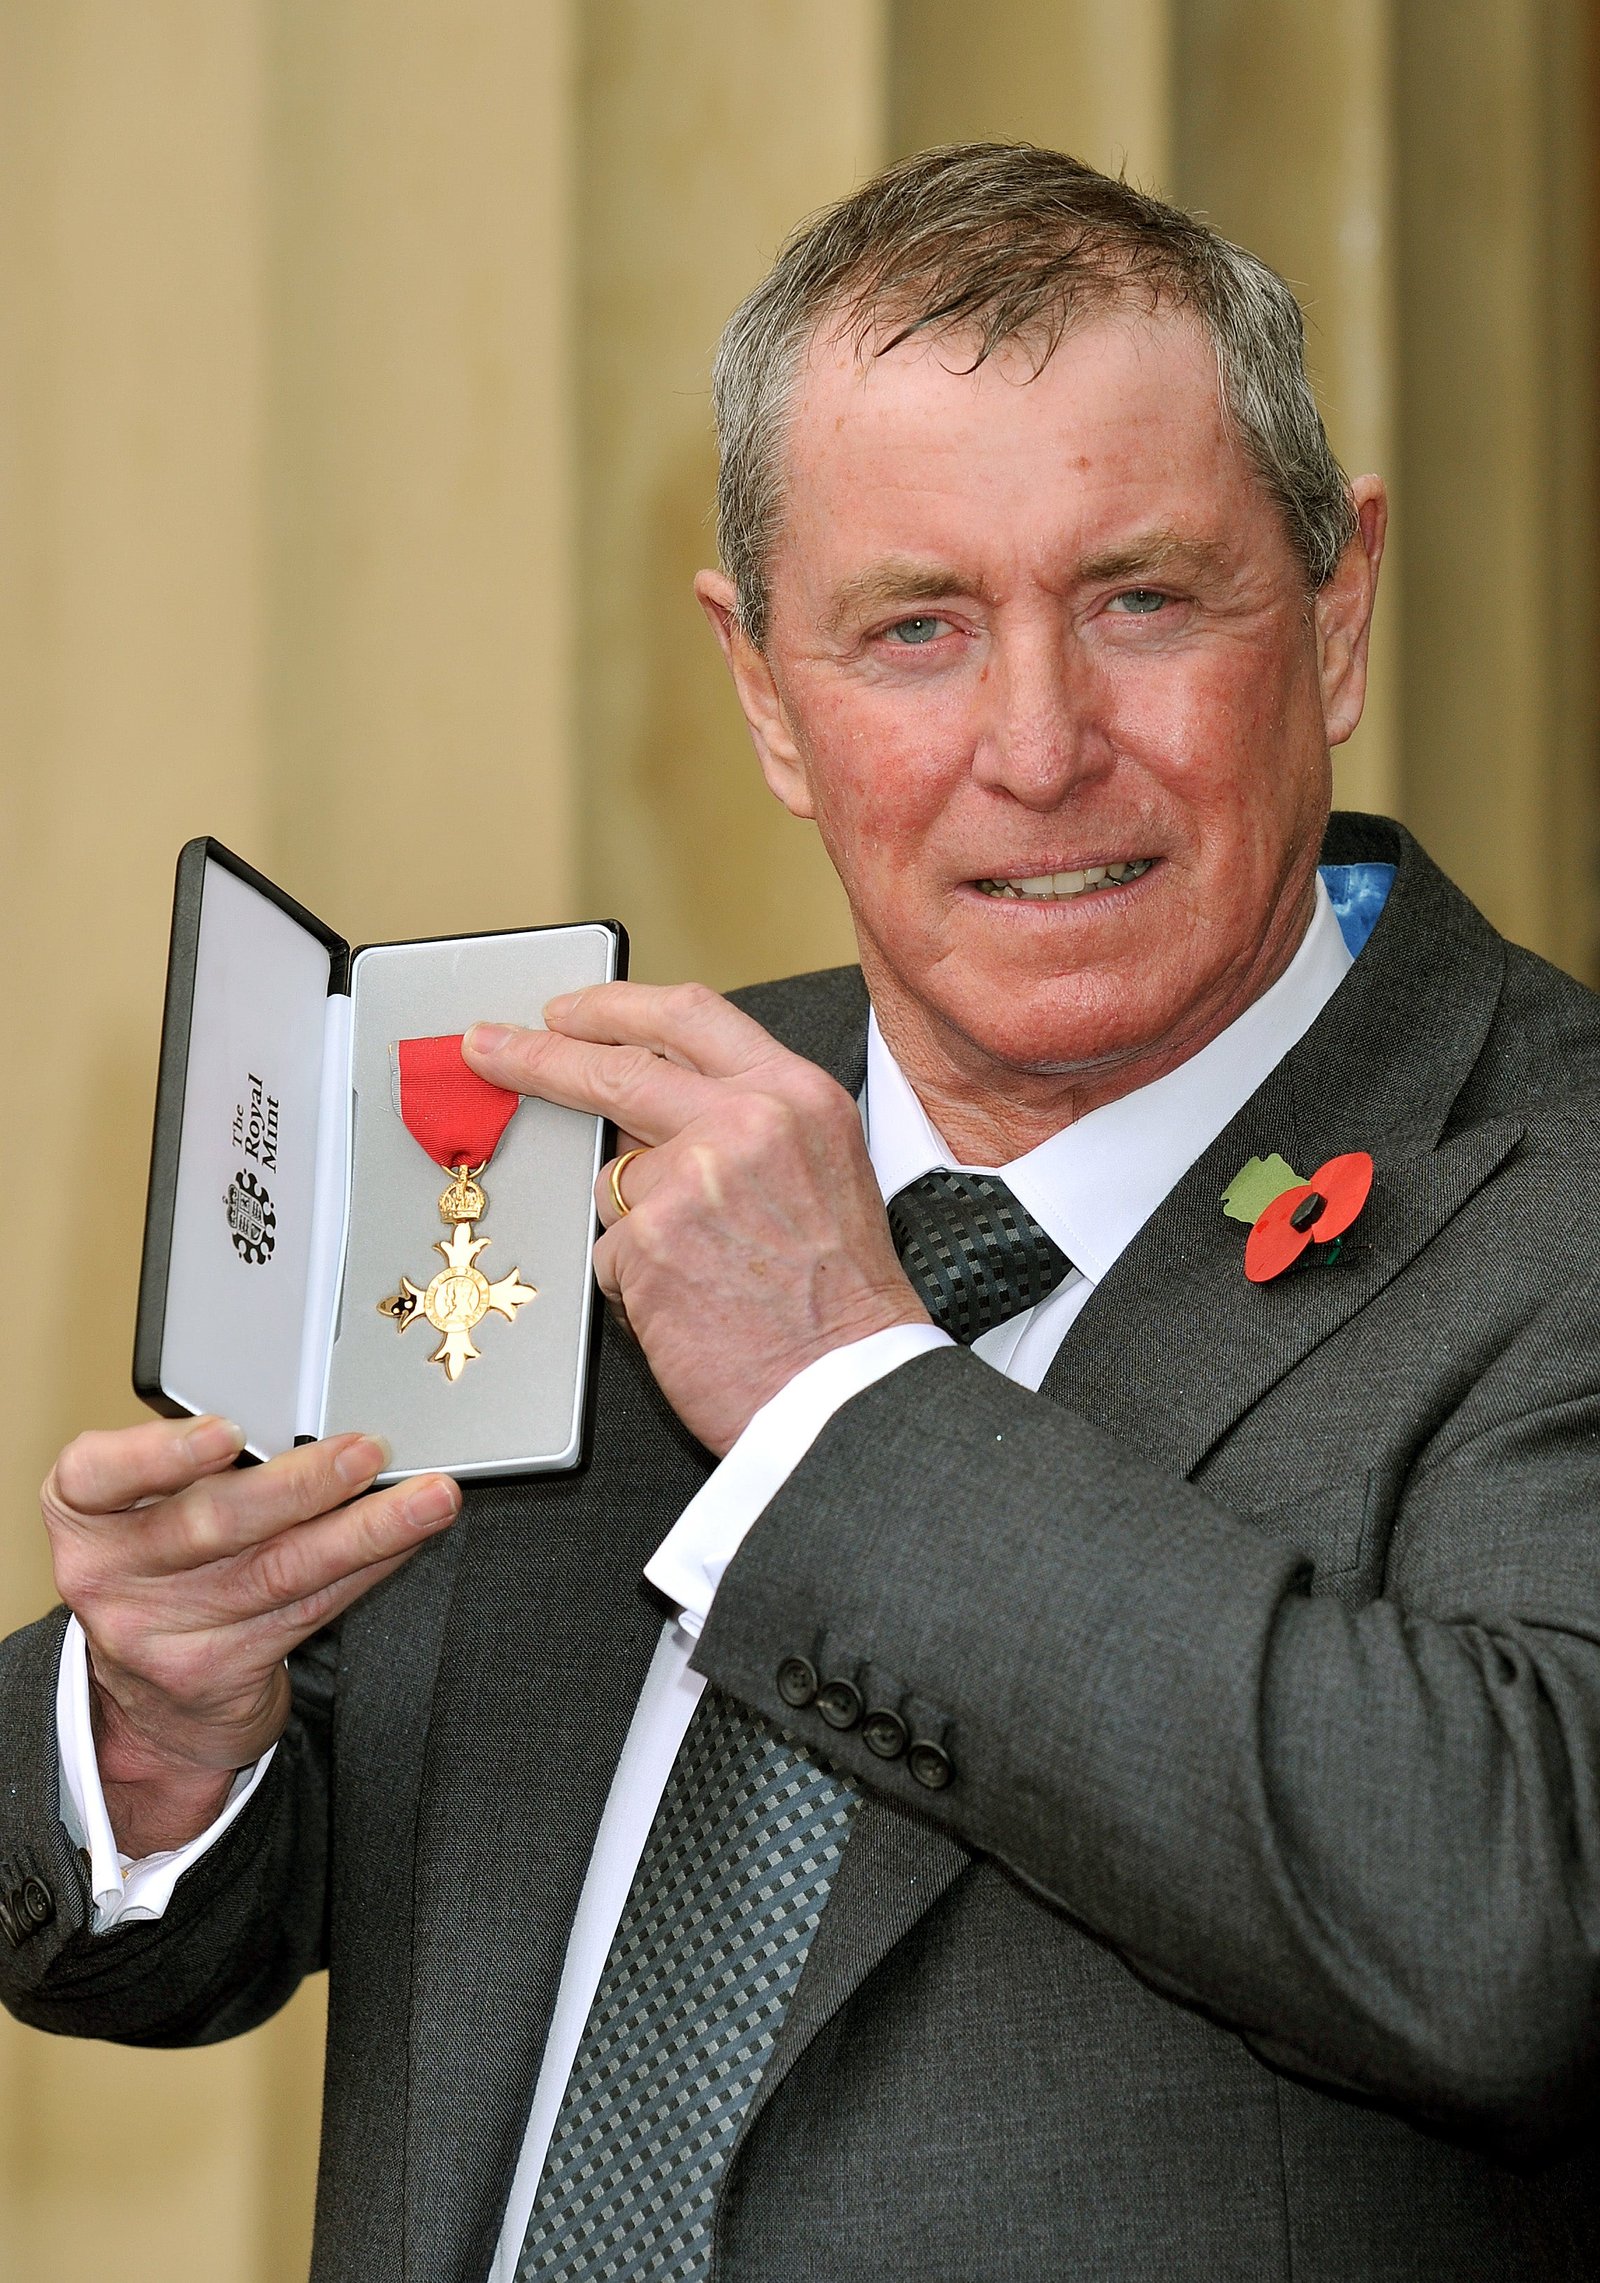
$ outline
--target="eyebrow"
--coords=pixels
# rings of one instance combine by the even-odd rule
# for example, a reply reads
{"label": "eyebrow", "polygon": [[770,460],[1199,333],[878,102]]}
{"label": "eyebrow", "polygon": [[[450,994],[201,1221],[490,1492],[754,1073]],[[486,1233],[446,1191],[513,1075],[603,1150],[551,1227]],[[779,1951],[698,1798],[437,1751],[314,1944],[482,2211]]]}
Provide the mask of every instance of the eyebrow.
{"label": "eyebrow", "polygon": [[881,607],[942,600],[960,594],[982,601],[993,600],[984,585],[950,566],[889,559],[845,580],[832,596],[824,622],[829,632],[837,632],[858,616]]}
{"label": "eyebrow", "polygon": [[1223,549],[1215,543],[1185,535],[1169,528],[1159,528],[1138,536],[1127,544],[1083,559],[1077,567],[1077,577],[1093,583],[1113,582],[1145,576],[1162,576],[1176,571],[1201,574],[1218,569],[1223,559]]}

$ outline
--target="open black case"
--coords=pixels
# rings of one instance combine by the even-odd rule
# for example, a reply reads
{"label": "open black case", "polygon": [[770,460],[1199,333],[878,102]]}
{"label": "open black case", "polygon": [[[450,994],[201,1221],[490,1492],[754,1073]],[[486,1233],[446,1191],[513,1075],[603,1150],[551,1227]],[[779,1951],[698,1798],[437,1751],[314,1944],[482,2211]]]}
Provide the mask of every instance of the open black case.
{"label": "open black case", "polygon": [[538,1294],[511,1322],[490,1314],[477,1335],[479,1354],[453,1383],[430,1358],[436,1343],[425,1320],[402,1331],[378,1307],[406,1275],[424,1287],[439,1269],[441,1172],[401,1123],[393,1080],[395,1042],[458,1033],[480,1019],[537,1025],[551,996],[626,975],[627,935],[615,922],[592,922],[356,948],[217,841],[201,837],[183,848],[178,863],[134,1357],[135,1392],[166,1416],[218,1412],[239,1422],[251,1453],[264,1459],[306,1439],[356,1428],[385,1437],[393,1455],[384,1479],[439,1468],[464,1478],[571,1471],[585,1458],[595,1356],[594,1185],[607,1145],[601,1119],[524,1099],[481,1181],[489,1204],[476,1233],[493,1244],[482,1273],[498,1278],[514,1267]]}

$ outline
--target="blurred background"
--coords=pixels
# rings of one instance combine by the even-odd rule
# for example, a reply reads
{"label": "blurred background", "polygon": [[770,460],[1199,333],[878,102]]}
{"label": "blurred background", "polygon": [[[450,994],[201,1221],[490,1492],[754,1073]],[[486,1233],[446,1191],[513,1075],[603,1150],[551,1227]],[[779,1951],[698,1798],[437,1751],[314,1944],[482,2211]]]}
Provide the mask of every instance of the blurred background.
{"label": "blurred background", "polygon": [[[1367,721],[1339,764],[1343,800],[1400,814],[1506,931],[1593,981],[1600,947],[1595,645],[1597,32],[1591,0],[854,0],[0,0],[0,907],[5,963],[0,1621],[9,1629],[51,1600],[33,1493],[57,1445],[79,1426],[135,1417],[127,1376],[173,856],[190,834],[219,834],[355,941],[606,913],[627,921],[638,974],[731,984],[851,955],[844,910],[816,845],[765,796],[688,581],[711,554],[708,364],[719,325],[797,219],[901,152],[949,139],[1013,134],[1066,148],[1198,209],[1281,268],[1302,294],[1330,432],[1348,467],[1386,472],[1397,500]],[[0,2018],[0,2271],[38,2283],[104,2271],[127,2283],[291,2283],[306,2273],[323,1999],[310,1987],[264,2032],[211,2052],[158,2056],[47,2040]]]}

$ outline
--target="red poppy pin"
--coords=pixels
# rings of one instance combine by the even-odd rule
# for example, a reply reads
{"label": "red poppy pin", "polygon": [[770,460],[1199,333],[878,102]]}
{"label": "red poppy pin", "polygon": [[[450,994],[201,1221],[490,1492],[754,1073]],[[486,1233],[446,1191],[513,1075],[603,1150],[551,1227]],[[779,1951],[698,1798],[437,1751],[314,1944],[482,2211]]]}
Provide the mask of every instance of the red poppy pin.
{"label": "red poppy pin", "polygon": [[1322,1257],[1329,1264],[1339,1256],[1340,1241],[1366,1204],[1375,1172],[1370,1154],[1358,1151],[1330,1158],[1306,1181],[1281,1156],[1251,1159],[1223,1192],[1223,1211],[1251,1228],[1245,1251],[1245,1273],[1252,1282],[1264,1284],[1284,1272],[1312,1245],[1329,1248]]}

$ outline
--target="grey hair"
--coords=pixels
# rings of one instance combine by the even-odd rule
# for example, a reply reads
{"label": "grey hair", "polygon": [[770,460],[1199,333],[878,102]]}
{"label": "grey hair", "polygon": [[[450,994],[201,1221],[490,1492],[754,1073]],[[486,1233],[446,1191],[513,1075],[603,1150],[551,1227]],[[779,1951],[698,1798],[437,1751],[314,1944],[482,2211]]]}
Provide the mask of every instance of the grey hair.
{"label": "grey hair", "polygon": [[1348,480],[1332,452],[1305,369],[1303,316],[1290,286],[1266,264],[1193,217],[1065,155],[1023,144],[975,143],[924,150],[888,169],[790,235],[769,273],[728,320],[713,363],[713,403],[719,444],[718,541],[742,630],[759,647],[768,635],[768,568],[783,513],[783,449],[797,381],[809,346],[825,320],[838,321],[861,353],[883,354],[920,330],[972,340],[974,369],[1004,343],[1019,343],[1041,370],[1069,329],[1087,317],[1128,304],[1193,312],[1215,347],[1222,406],[1248,459],[1279,508],[1312,592],[1326,583],[1358,526]]}

